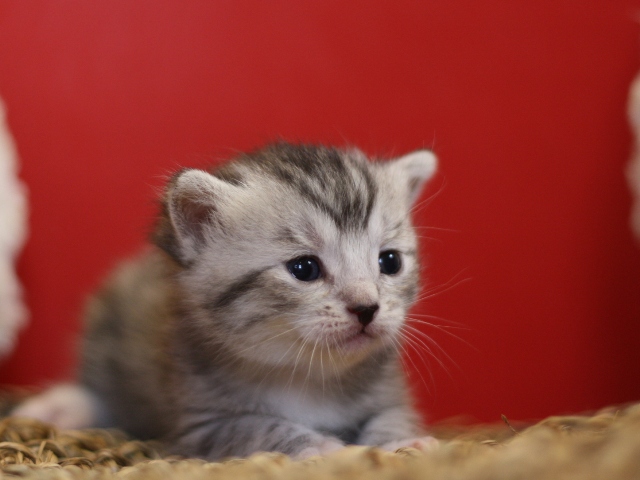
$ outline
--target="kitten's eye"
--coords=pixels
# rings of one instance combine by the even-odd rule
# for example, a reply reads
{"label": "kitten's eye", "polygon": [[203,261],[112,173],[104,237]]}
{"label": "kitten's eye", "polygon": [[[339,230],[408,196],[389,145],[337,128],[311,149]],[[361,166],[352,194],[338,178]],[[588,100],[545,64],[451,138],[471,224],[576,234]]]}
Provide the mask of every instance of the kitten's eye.
{"label": "kitten's eye", "polygon": [[286,265],[291,274],[298,280],[307,282],[319,279],[321,271],[317,260],[313,257],[303,256],[289,261]]}
{"label": "kitten's eye", "polygon": [[382,274],[388,275],[392,275],[398,273],[401,268],[402,264],[400,254],[400,252],[393,250],[389,250],[380,253],[378,263],[379,261],[380,270]]}

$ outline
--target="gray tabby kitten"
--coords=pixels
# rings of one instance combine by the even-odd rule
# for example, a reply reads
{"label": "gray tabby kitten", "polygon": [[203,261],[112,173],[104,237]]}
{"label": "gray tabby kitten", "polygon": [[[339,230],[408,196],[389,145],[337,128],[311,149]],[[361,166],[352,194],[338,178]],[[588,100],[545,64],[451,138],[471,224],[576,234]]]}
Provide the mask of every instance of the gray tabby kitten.
{"label": "gray tabby kitten", "polygon": [[389,162],[370,162],[361,151],[280,143],[241,157],[221,168],[205,171],[186,168],[170,180],[162,201],[162,213],[154,235],[155,246],[138,259],[122,266],[90,304],[84,341],[80,384],[58,386],[20,406],[14,414],[38,417],[65,427],[118,426],[140,438],[164,438],[178,453],[214,460],[227,456],[245,456],[257,451],[278,451],[301,457],[329,452],[350,443],[396,448],[403,445],[425,445],[418,417],[410,403],[398,355],[406,313],[417,297],[419,276],[416,238],[409,213],[424,184],[435,172],[436,160],[431,151],[418,151]]}

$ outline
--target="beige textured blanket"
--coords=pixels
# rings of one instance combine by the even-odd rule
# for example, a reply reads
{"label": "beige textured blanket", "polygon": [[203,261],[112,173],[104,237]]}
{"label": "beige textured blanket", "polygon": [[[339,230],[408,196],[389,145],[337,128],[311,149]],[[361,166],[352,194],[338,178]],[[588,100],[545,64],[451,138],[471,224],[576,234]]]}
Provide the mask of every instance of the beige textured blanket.
{"label": "beige textured blanket", "polygon": [[439,446],[428,453],[404,448],[392,454],[368,447],[350,447],[324,458],[313,458],[299,463],[281,454],[257,454],[247,459],[231,459],[219,464],[164,456],[155,445],[131,440],[118,432],[102,430],[69,431],[63,432],[33,420],[6,418],[0,422],[0,478],[85,479],[125,478],[130,479],[302,479],[306,480],[371,478],[390,479],[583,479],[640,479],[640,404],[622,408],[611,408],[591,416],[553,417],[524,429],[505,424],[483,427],[438,427],[434,433],[442,439]]}

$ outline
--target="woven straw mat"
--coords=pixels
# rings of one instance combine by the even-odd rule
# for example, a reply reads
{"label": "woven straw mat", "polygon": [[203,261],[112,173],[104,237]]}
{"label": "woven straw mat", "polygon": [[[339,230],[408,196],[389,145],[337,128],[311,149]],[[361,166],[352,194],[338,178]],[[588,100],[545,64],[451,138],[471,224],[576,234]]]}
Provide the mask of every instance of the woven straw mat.
{"label": "woven straw mat", "polygon": [[427,452],[406,448],[392,453],[369,447],[351,446],[326,457],[295,461],[283,454],[259,453],[245,459],[230,459],[217,463],[162,455],[159,445],[130,439],[118,431],[100,430],[58,431],[54,427],[34,420],[7,417],[0,421],[0,479],[17,477],[39,479],[212,479],[231,480],[254,479],[302,479],[306,480],[375,478],[386,479],[492,479],[640,479],[640,404],[621,408],[611,408],[590,416],[552,417],[527,428],[513,426],[505,419],[505,423],[488,427],[442,426],[434,428],[434,434],[441,440],[438,446]]}

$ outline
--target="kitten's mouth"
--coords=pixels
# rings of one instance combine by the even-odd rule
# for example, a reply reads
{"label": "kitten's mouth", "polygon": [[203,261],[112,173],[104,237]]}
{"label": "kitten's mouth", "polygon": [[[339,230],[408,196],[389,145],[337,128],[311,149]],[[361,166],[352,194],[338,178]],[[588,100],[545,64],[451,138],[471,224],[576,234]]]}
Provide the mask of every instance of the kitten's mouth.
{"label": "kitten's mouth", "polygon": [[339,347],[348,351],[355,351],[365,347],[375,341],[376,337],[372,335],[367,331],[363,327],[363,329],[356,333],[345,337],[339,340],[338,343]]}

